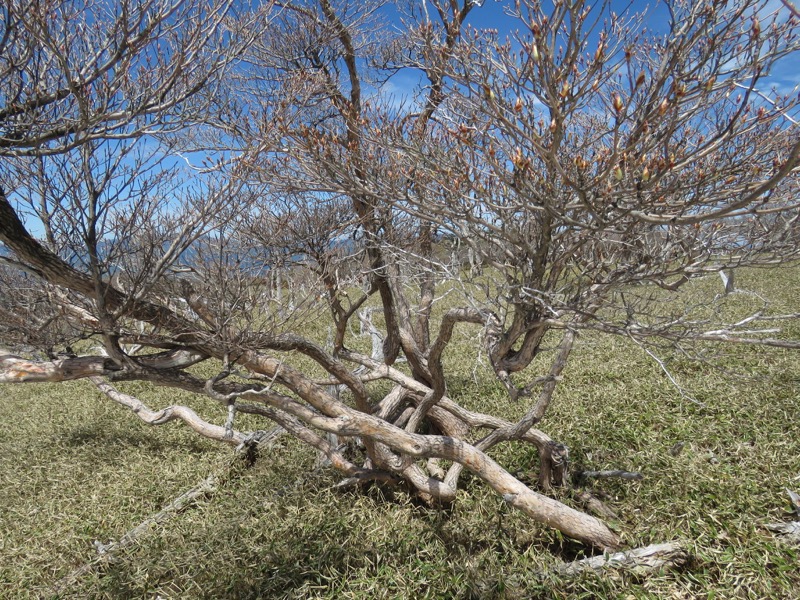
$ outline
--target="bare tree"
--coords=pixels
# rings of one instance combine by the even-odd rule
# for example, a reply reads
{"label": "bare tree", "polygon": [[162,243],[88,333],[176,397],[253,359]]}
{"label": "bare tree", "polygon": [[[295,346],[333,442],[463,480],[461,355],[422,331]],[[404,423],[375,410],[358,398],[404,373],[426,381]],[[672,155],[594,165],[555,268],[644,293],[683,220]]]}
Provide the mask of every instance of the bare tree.
{"label": "bare tree", "polygon": [[[798,254],[798,181],[797,93],[763,89],[773,66],[797,53],[797,22],[790,10],[764,2],[667,2],[646,10],[663,10],[664,30],[650,29],[643,7],[614,15],[609,3],[555,2],[550,11],[538,2],[518,2],[507,8],[514,35],[466,27],[480,3],[436,0],[405,6],[391,24],[380,4],[321,1],[275,2],[250,14],[233,14],[234,5],[186,1],[169,5],[98,1],[79,16],[66,1],[6,8],[0,57],[0,240],[5,245],[0,276],[10,291],[0,300],[0,336],[17,354],[0,355],[0,382],[95,380],[102,391],[154,424],[179,417],[204,436],[239,445],[250,435],[235,428],[237,412],[261,415],[320,452],[351,481],[402,485],[432,504],[453,502],[463,468],[469,469],[514,507],[578,540],[602,548],[617,547],[620,539],[604,523],[546,495],[552,485],[567,485],[567,449],[539,429],[577,337],[585,328],[630,338],[653,355],[658,344],[686,345],[705,339],[798,348],[800,343],[774,335],[782,316],[760,311],[728,322],[696,317],[663,301],[693,277],[742,265],[776,265]],[[515,422],[466,409],[449,397],[444,357],[456,326],[478,331],[495,375],[513,401],[527,402],[524,416]],[[154,412],[109,384],[136,378],[214,398],[226,408],[224,426],[206,422],[186,406]],[[521,482],[486,454],[498,442],[533,443],[541,458],[538,492]],[[419,74],[420,86],[405,103],[386,96],[384,85],[396,72]],[[479,257],[486,271],[474,280],[448,257],[452,241]],[[280,281],[289,272],[308,292],[287,307]],[[383,344],[370,355],[356,351],[358,322]],[[213,359],[220,371],[206,381],[186,367]],[[346,452],[331,435],[361,439],[363,455]],[[79,339],[101,344],[103,352],[70,354]],[[526,376],[526,368],[547,356],[543,377]],[[435,316],[437,294],[450,293],[449,309]],[[542,353],[546,335],[557,335],[556,353]],[[322,308],[330,314],[328,329],[318,323]]]}

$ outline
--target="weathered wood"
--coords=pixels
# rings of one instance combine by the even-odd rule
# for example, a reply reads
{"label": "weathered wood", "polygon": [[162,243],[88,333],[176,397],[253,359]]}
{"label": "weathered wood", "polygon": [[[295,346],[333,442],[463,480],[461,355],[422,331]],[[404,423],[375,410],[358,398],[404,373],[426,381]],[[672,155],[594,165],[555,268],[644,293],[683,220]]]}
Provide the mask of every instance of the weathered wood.
{"label": "weathered wood", "polygon": [[647,572],[661,569],[678,567],[686,563],[689,558],[688,554],[678,541],[669,543],[657,544],[635,549],[596,556],[568,563],[556,569],[560,574],[569,575],[575,575],[590,571],[600,572],[609,569],[622,569],[640,572]]}
{"label": "weathered wood", "polygon": [[639,472],[632,472],[621,470],[601,470],[597,471],[591,470],[584,470],[575,474],[578,479],[601,478],[612,478],[616,477],[628,480],[641,480],[645,477]]}
{"label": "weathered wood", "polygon": [[96,376],[108,375],[121,369],[110,358],[100,357],[86,357],[68,358],[51,361],[35,361],[12,355],[0,356],[0,383],[60,382]]}
{"label": "weathered wood", "polygon": [[[107,376],[119,373],[123,369],[107,356],[93,356],[71,357],[50,361],[39,361],[27,359],[13,354],[0,355],[0,383],[16,383],[61,382],[96,376]],[[135,357],[135,361],[144,367],[154,369],[167,369],[184,368],[205,360],[207,356],[202,354],[185,350],[172,350],[155,354]]]}
{"label": "weathered wood", "polygon": [[795,522],[765,524],[764,527],[769,530],[780,535],[782,540],[791,544],[795,544],[800,545],[800,521],[793,521]]}
{"label": "weathered wood", "polygon": [[575,491],[574,494],[575,499],[588,509],[591,512],[602,519],[615,521],[619,519],[618,515],[604,503],[588,491],[583,490],[579,491]]}
{"label": "weathered wood", "polygon": [[160,425],[173,420],[181,420],[196,432],[205,437],[237,446],[244,442],[247,436],[243,433],[229,429],[225,427],[209,423],[201,418],[191,409],[185,406],[175,405],[156,411],[152,410],[136,397],[120,392],[102,378],[97,376],[89,378],[103,393],[111,399],[128,408],[143,421],[150,425]]}
{"label": "weathered wood", "polygon": [[791,490],[787,488],[786,491],[789,496],[792,506],[792,510],[796,513],[799,518],[800,516],[800,495]]}

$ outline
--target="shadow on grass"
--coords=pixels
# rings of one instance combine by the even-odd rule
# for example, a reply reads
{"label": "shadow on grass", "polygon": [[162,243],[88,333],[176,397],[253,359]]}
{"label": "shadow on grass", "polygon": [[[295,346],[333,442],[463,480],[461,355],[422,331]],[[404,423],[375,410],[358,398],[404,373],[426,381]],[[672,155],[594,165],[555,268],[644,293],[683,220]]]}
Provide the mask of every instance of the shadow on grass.
{"label": "shadow on grass", "polygon": [[[104,597],[121,599],[160,596],[166,598],[296,598],[319,597],[407,598],[424,597],[434,589],[437,597],[484,598],[550,597],[546,594],[547,577],[534,575],[556,555],[564,561],[586,549],[568,541],[545,544],[513,535],[514,522],[504,525],[502,512],[494,515],[498,525],[487,527],[465,527],[464,518],[449,510],[425,508],[387,499],[379,490],[360,495],[355,493],[339,494],[334,502],[340,509],[326,515],[310,499],[295,496],[278,508],[278,515],[261,515],[257,508],[233,510],[218,520],[212,529],[192,531],[190,544],[182,534],[174,533],[183,546],[174,550],[166,539],[151,540],[132,555],[109,566],[100,579]],[[536,565],[524,567],[525,575],[518,581],[508,577],[509,565],[504,565],[510,556],[517,560],[533,545],[538,546]],[[405,521],[392,528],[394,509],[403,513]],[[297,511],[309,513],[306,521],[295,519]],[[364,511],[352,510],[358,504]]]}
{"label": "shadow on grass", "polygon": [[[366,598],[409,598],[424,597],[430,586],[437,590],[436,597],[482,598],[505,597],[520,597],[509,590],[501,572],[468,565],[461,548],[438,555],[436,561],[427,562],[422,555],[413,556],[401,551],[392,557],[392,548],[376,548],[347,537],[338,543],[306,535],[292,537],[292,546],[279,549],[267,546],[261,552],[245,551],[229,554],[228,566],[217,563],[198,569],[157,571],[149,566],[147,576],[153,583],[143,587],[137,579],[142,578],[142,566],[135,562],[112,565],[103,576],[104,597],[122,599],[146,597],[181,598],[229,598],[250,599],[323,597],[336,598],[345,595]],[[448,571],[442,569],[442,563],[451,565]]]}
{"label": "shadow on grass", "polygon": [[193,454],[203,454],[209,450],[209,445],[196,437],[180,436],[184,439],[166,439],[162,436],[156,436],[151,428],[143,427],[139,429],[124,429],[113,423],[96,421],[91,423],[86,423],[59,433],[60,440],[66,447],[81,448],[90,447],[102,453],[117,454],[123,449],[137,448],[145,452],[162,453],[168,451],[174,451],[187,452]]}

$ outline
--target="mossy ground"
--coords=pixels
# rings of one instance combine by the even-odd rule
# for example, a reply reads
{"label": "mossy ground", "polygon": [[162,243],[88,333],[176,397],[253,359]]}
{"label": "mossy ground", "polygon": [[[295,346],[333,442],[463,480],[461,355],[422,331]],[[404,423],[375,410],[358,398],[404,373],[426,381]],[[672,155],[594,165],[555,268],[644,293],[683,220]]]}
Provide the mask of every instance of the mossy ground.
{"label": "mossy ground", "polygon": [[[800,598],[800,550],[778,542],[761,524],[789,519],[787,488],[800,489],[800,355],[795,351],[740,346],[726,351],[711,364],[690,361],[678,355],[662,355],[679,383],[702,407],[681,394],[652,359],[631,341],[588,333],[581,337],[542,429],[569,446],[574,466],[594,469],[619,468],[643,472],[643,481],[600,480],[592,484],[622,519],[617,525],[628,546],[682,540],[693,557],[684,568],[641,576],[621,572],[567,579],[551,574],[556,561],[581,555],[582,548],[511,510],[479,481],[466,476],[455,506],[445,511],[422,507],[403,494],[372,489],[361,493],[333,491],[338,476],[329,470],[312,471],[315,455],[286,435],[252,467],[232,478],[215,496],[149,533],[107,567],[83,578],[60,597],[85,598]],[[93,540],[113,540],[230,460],[230,450],[200,439],[178,423],[151,429],[97,393],[88,382],[57,385],[1,386],[0,398],[0,598],[51,598],[50,585],[94,556]],[[509,402],[480,365],[474,348],[475,332],[464,329],[447,355],[448,368],[455,373],[449,393],[466,405],[512,418],[525,408]],[[800,268],[738,273],[737,284],[775,299],[777,311],[800,312]],[[137,384],[128,386],[155,408],[185,400],[215,422],[224,422],[224,412],[214,404]],[[535,480],[535,452],[525,446],[503,445],[491,454],[524,480]],[[710,294],[719,281],[708,279],[685,293]],[[681,442],[685,445],[677,455],[669,451]]]}

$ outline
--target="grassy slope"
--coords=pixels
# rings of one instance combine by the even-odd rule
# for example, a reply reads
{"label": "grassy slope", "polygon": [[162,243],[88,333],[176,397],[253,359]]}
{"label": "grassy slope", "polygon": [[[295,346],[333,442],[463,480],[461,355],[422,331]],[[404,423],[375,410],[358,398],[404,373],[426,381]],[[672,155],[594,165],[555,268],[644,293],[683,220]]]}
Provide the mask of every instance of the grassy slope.
{"label": "grassy slope", "polygon": [[[311,472],[314,454],[287,438],[208,502],[181,515],[147,537],[103,572],[85,577],[66,597],[259,598],[535,597],[550,598],[800,598],[799,551],[776,542],[759,524],[788,518],[785,487],[800,488],[800,363],[797,352],[737,347],[717,362],[756,379],[735,379],[710,366],[672,357],[670,369],[705,409],[682,397],[651,359],[627,340],[586,335],[580,341],[543,429],[570,446],[574,464],[590,468],[625,468],[644,472],[643,482],[600,481],[595,486],[620,515],[623,538],[631,546],[682,539],[694,556],[684,570],[639,577],[631,574],[563,580],[542,574],[560,558],[573,558],[580,548],[512,511],[478,482],[466,477],[458,502],[449,512],[418,507],[398,492],[388,499],[377,489],[364,494],[334,493],[329,487],[338,480],[330,471]],[[114,539],[227,461],[228,450],[200,440],[177,424],[151,429],[102,398],[85,383],[0,388],[0,568],[0,598],[47,597],[46,587],[93,555],[92,541]],[[447,355],[457,374],[450,393],[465,404],[515,415],[525,407],[509,404],[476,363],[470,331],[459,332],[460,345]],[[777,298],[781,310],[798,312],[799,268],[737,274],[737,285]],[[533,481],[534,453],[527,447],[503,446],[492,453],[520,477]],[[164,391],[132,385],[154,408],[177,401]],[[219,408],[192,403],[219,422],[225,419]],[[718,289],[719,281],[708,279],[692,291],[696,294]],[[686,445],[676,457],[669,450],[679,441]]]}

